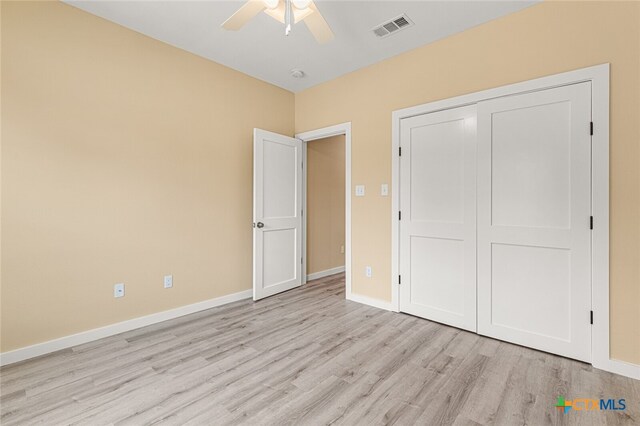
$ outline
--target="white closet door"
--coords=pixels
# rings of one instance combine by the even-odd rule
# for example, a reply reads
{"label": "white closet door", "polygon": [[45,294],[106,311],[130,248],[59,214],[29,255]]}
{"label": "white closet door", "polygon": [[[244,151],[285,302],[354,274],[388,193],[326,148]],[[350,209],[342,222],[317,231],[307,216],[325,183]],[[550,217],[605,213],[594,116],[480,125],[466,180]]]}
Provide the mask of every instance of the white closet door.
{"label": "white closet door", "polygon": [[467,106],[401,120],[400,251],[400,311],[475,332],[476,329],[476,106]]}
{"label": "white closet door", "polygon": [[258,300],[300,286],[302,282],[301,274],[302,246],[302,141],[289,137],[254,128],[254,194],[253,203],[254,207],[253,258],[253,299]]}
{"label": "white closet door", "polygon": [[590,155],[591,87],[589,82],[497,99],[478,103],[478,330],[481,334],[576,359],[590,362],[590,319],[591,297],[590,254]]}

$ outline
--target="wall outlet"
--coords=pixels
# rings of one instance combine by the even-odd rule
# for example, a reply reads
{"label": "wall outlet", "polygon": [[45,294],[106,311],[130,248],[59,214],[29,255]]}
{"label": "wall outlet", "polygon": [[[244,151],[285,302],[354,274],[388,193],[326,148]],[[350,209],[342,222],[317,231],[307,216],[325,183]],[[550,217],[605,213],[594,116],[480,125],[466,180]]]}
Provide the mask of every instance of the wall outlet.
{"label": "wall outlet", "polygon": [[381,196],[388,196],[388,184],[384,183],[386,184],[381,184]]}
{"label": "wall outlet", "polygon": [[114,298],[119,298],[124,296],[125,294],[125,287],[124,283],[118,283],[114,285]]}
{"label": "wall outlet", "polygon": [[165,275],[164,278],[164,288],[169,288],[173,287],[173,275]]}
{"label": "wall outlet", "polygon": [[164,288],[172,288],[173,284],[173,279],[172,275],[166,275],[165,277],[164,275],[164,279],[163,284],[164,282]]}
{"label": "wall outlet", "polygon": [[372,270],[371,266],[366,266],[365,270],[365,274],[367,278],[371,278],[372,276]]}
{"label": "wall outlet", "polygon": [[365,186],[363,185],[356,185],[355,188],[355,195],[359,197],[361,196],[365,196]]}
{"label": "wall outlet", "polygon": [[345,253],[345,247],[346,246],[342,245],[340,247],[340,253],[343,254]]}

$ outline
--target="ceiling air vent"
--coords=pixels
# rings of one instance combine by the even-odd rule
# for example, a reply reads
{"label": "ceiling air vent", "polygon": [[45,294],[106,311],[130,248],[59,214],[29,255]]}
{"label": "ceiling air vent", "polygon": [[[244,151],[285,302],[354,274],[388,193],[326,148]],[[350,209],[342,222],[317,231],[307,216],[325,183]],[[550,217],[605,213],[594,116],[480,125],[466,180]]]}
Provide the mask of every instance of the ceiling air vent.
{"label": "ceiling air vent", "polygon": [[383,23],[375,27],[372,31],[377,37],[382,38],[386,37],[400,30],[408,27],[413,25],[413,22],[404,14],[391,20]]}

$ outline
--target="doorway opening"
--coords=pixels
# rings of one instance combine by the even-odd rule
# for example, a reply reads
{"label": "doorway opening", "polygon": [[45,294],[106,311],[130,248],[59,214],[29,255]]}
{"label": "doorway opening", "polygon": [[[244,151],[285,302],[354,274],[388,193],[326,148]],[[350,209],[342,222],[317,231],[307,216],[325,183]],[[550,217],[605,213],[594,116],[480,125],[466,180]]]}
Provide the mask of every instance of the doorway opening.
{"label": "doorway opening", "polygon": [[[305,208],[302,238],[303,257],[302,272],[303,283],[344,271],[345,275],[345,299],[351,299],[351,126],[351,122],[332,126],[296,134],[296,138],[303,141],[304,170],[303,175],[303,204]],[[337,185],[342,185],[343,190],[336,189]],[[343,202],[339,203],[338,197],[343,197]],[[342,215],[342,224],[339,218],[340,211]],[[342,153],[337,152],[341,147]],[[327,176],[330,172],[334,176]]]}
{"label": "doorway opening", "polygon": [[345,272],[345,139],[345,135],[337,135],[312,141],[306,143],[306,204],[304,220],[306,227],[306,278],[307,282]]}

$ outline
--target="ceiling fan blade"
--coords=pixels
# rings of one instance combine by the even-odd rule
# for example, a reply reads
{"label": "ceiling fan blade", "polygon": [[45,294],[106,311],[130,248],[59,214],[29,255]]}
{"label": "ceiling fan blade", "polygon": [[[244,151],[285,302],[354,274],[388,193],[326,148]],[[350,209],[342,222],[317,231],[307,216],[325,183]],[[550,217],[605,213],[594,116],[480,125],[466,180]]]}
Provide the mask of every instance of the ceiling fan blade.
{"label": "ceiling fan blade", "polygon": [[241,28],[250,20],[267,8],[262,0],[249,0],[244,5],[222,24],[222,28],[233,31],[239,30]]}
{"label": "ceiling fan blade", "polygon": [[323,44],[330,41],[335,37],[329,26],[323,17],[313,1],[311,1],[308,7],[314,11],[304,18],[303,22],[306,24],[310,31],[314,36],[318,43]]}

